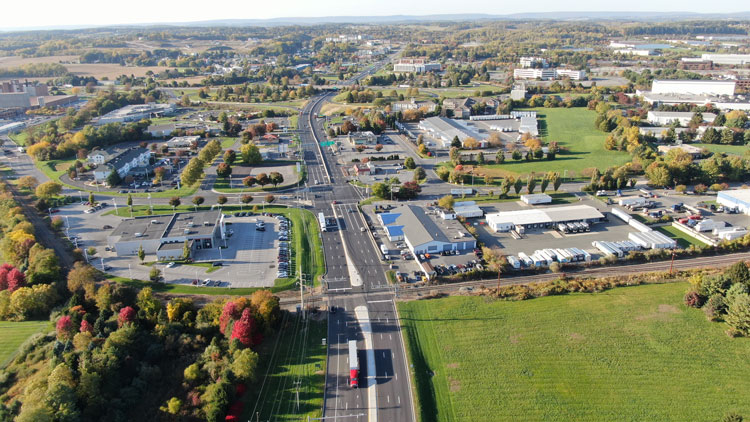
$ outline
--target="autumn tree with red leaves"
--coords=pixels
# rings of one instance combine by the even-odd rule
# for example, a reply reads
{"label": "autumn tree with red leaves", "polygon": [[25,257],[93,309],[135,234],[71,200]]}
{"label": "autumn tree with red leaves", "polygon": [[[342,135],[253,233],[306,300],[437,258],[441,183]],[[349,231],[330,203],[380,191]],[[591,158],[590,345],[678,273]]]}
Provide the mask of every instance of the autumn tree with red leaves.
{"label": "autumn tree with red leaves", "polygon": [[263,337],[257,331],[257,325],[250,308],[243,309],[242,316],[234,323],[230,340],[234,340],[236,339],[246,347],[250,347],[261,342]]}
{"label": "autumn tree with red leaves", "polygon": [[126,323],[130,323],[135,320],[136,312],[132,307],[126,306],[119,311],[118,318],[118,324],[120,327]]}
{"label": "autumn tree with red leaves", "polygon": [[7,275],[7,289],[12,292],[24,286],[26,281],[25,275],[21,271],[16,268],[12,268]]}
{"label": "autumn tree with red leaves", "polygon": [[94,329],[93,325],[86,320],[82,320],[79,331],[82,333],[86,332],[93,335]]}
{"label": "autumn tree with red leaves", "polygon": [[66,314],[58,319],[56,326],[57,338],[62,341],[66,341],[72,339],[74,331],[74,329],[71,317]]}

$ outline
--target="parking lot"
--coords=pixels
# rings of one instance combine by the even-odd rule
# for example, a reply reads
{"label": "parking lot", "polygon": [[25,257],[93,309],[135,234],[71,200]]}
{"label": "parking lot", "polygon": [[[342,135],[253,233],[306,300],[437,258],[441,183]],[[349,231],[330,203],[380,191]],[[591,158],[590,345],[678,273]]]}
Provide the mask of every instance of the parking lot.
{"label": "parking lot", "polygon": [[[275,217],[260,216],[254,215],[241,217],[234,216],[229,218],[227,227],[233,234],[226,241],[221,249],[216,248],[197,251],[193,256],[196,262],[211,261],[220,261],[223,265],[217,270],[205,276],[215,280],[230,283],[232,287],[273,287],[279,265],[278,259],[280,222]],[[262,221],[263,231],[255,230]],[[166,271],[176,270],[179,266]]]}
{"label": "parking lot", "polygon": [[[162,271],[163,280],[168,283],[185,284],[202,284],[203,280],[210,279],[211,285],[225,287],[272,287],[278,274],[280,241],[279,237],[280,221],[273,217],[259,216],[229,217],[227,228],[232,230],[233,235],[226,240],[226,248],[218,248],[195,251],[193,258],[197,263],[218,261],[223,264],[218,267],[211,267],[187,264],[179,264],[167,269],[167,263],[156,263],[151,266],[142,264],[137,256],[129,256],[117,257],[114,251],[107,251],[107,237],[123,218],[106,213],[114,208],[109,200],[109,205],[91,213],[84,213],[90,206],[77,204],[60,208],[56,215],[61,217],[71,227],[68,231],[78,246],[84,249],[91,247],[96,248],[96,255],[90,258],[90,263],[99,269],[106,269],[107,273],[121,277],[148,280],[150,270],[155,266]],[[148,263],[156,261],[156,255],[147,255],[144,262]],[[259,221],[264,222],[264,231],[255,230]],[[286,275],[293,276],[293,270]]]}

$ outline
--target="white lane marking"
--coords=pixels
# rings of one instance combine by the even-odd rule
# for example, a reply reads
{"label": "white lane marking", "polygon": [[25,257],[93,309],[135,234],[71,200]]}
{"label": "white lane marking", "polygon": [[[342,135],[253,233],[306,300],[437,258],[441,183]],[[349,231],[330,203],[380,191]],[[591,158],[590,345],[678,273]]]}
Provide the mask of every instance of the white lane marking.
{"label": "white lane marking", "polygon": [[372,331],[368,309],[364,306],[357,306],[355,309],[355,315],[360,326],[363,334],[367,356],[367,362],[368,418],[368,422],[377,422],[378,418],[377,411],[377,395],[376,388],[377,382],[376,378],[375,357],[372,336]]}
{"label": "white lane marking", "polygon": [[[372,301],[367,301],[368,304],[376,303],[380,303],[391,302],[390,300],[374,300]],[[380,318],[378,318],[378,321],[380,321]]]}

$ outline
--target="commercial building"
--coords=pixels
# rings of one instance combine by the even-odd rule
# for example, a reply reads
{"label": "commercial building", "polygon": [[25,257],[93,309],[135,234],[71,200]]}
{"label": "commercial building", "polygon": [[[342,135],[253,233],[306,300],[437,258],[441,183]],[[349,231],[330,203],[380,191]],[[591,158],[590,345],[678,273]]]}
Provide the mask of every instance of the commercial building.
{"label": "commercial building", "polygon": [[644,57],[656,54],[654,50],[648,49],[624,48],[626,49],[618,49],[614,51],[615,53],[625,55],[641,56]]}
{"label": "commercial building", "polygon": [[441,70],[441,65],[438,63],[429,63],[423,58],[417,58],[411,59],[407,58],[403,58],[394,64],[394,69],[392,70],[396,73],[404,72],[405,73],[421,73]]}
{"label": "commercial building", "polygon": [[514,79],[537,79],[548,80],[555,79],[557,75],[555,69],[543,68],[523,68],[519,69],[514,69],[513,75]]}
{"label": "commercial building", "polygon": [[173,114],[176,110],[175,104],[146,103],[148,104],[129,105],[110,112],[100,117],[96,120],[97,124],[101,125],[109,123],[121,123],[138,121],[152,117],[160,117]]}
{"label": "commercial building", "polygon": [[437,213],[427,214],[423,208],[411,205],[404,205],[396,208],[390,212],[378,214],[378,219],[385,229],[391,241],[403,240],[411,252],[415,254],[434,253],[451,250],[461,251],[476,248],[476,239],[470,235],[461,223],[455,220],[438,219]]}
{"label": "commercial building", "polygon": [[403,111],[410,110],[423,110],[427,112],[434,112],[436,108],[436,103],[429,101],[417,101],[413,98],[407,101],[400,101],[392,103],[391,108],[393,112]]}
{"label": "commercial building", "polygon": [[504,232],[512,230],[540,228],[550,227],[561,223],[580,222],[593,223],[601,221],[604,217],[596,208],[586,205],[573,205],[569,206],[564,206],[499,212],[486,215],[486,220],[489,227],[496,232]]}
{"label": "commercial building", "polygon": [[710,61],[716,64],[725,65],[743,66],[749,64],[750,64],[750,54],[702,54],[701,60],[706,61]]}
{"label": "commercial building", "polygon": [[519,61],[520,65],[524,68],[540,67],[544,68],[548,67],[548,63],[545,58],[535,57],[521,57]]}
{"label": "commercial building", "polygon": [[9,81],[3,81],[0,85],[0,93],[26,93],[32,96],[49,96],[47,85],[27,81],[21,82],[18,80],[11,80]]}
{"label": "commercial building", "polygon": [[500,103],[497,99],[491,98],[456,98],[452,99],[443,99],[443,109],[447,111],[450,110],[454,118],[466,119],[471,117],[472,111],[475,108],[480,107],[484,103],[484,107],[478,111],[482,114],[488,112],[494,113]]}
{"label": "commercial building", "polygon": [[523,134],[528,133],[533,137],[537,137],[539,134],[538,129],[538,125],[536,117],[524,116],[520,118],[519,133]]}
{"label": "commercial building", "polygon": [[701,80],[653,80],[652,85],[651,94],[684,94],[691,95],[732,96],[735,92],[735,81]]}
{"label": "commercial building", "polygon": [[170,148],[188,148],[195,144],[196,146],[200,139],[200,136],[185,136],[173,137],[164,144]]}
{"label": "commercial building", "polygon": [[724,206],[731,207],[735,207],[742,213],[750,215],[750,189],[739,189],[737,190],[727,190],[718,192],[717,197],[717,202]]}
{"label": "commercial building", "polygon": [[370,175],[371,173],[371,169],[368,164],[370,163],[365,164],[357,163],[352,167],[353,172],[358,176],[365,175]]}
{"label": "commercial building", "polygon": [[514,84],[511,90],[510,97],[512,100],[517,101],[523,100],[525,99],[527,95],[527,91],[524,83],[517,83],[519,84]]}
{"label": "commercial building", "polygon": [[475,201],[462,201],[454,203],[453,210],[447,210],[441,209],[440,214],[441,218],[449,220],[459,218],[474,218],[484,216],[484,211],[477,205]]}
{"label": "commercial building", "polygon": [[373,145],[377,144],[377,135],[370,131],[362,131],[360,132],[349,132],[346,136],[347,141],[352,145]]}
{"label": "commercial building", "polygon": [[716,108],[722,110],[737,110],[750,111],[750,98],[744,95],[725,96],[685,94],[657,94],[647,91],[637,91],[637,95],[642,96],[643,100],[648,103],[657,106],[662,104],[667,105],[694,104],[695,105],[711,105]]}
{"label": "commercial building", "polygon": [[[655,111],[648,111],[647,118],[649,122],[655,125],[669,125],[676,121],[682,126],[687,126],[693,118],[695,114],[690,112],[677,112]],[[712,123],[717,116],[713,113],[702,113],[702,123]]]}
{"label": "commercial building", "polygon": [[689,70],[709,70],[713,69],[713,62],[709,60],[704,60],[700,58],[689,58],[681,58],[680,67],[681,68]]}
{"label": "commercial building", "polygon": [[223,214],[218,210],[200,212],[178,213],[171,215],[147,216],[123,220],[112,232],[107,238],[108,245],[113,248],[118,256],[129,256],[136,255],[140,247],[148,254],[156,254],[159,259],[174,259],[182,256],[182,249],[187,240],[192,251],[203,249],[211,249],[219,245],[219,241],[226,238],[226,229]]}
{"label": "commercial building", "polygon": [[543,194],[527,194],[520,197],[521,201],[529,205],[550,204],[552,200],[551,196],[541,193]]}
{"label": "commercial building", "polygon": [[154,124],[148,126],[147,130],[153,137],[160,137],[171,136],[172,133],[176,131],[183,131],[188,134],[203,131],[212,135],[218,135],[221,131],[217,124],[193,123],[168,123],[166,124]]}
{"label": "commercial building", "polygon": [[422,130],[435,139],[441,141],[444,148],[448,148],[456,136],[462,143],[468,138],[473,138],[480,142],[480,147],[486,137],[462,122],[444,117],[430,117],[419,123],[418,127]]}
{"label": "commercial building", "polygon": [[93,172],[95,180],[100,181],[106,180],[112,171],[116,171],[121,178],[138,168],[144,168],[148,166],[150,161],[151,153],[147,148],[133,147],[131,148],[111,148],[104,150],[97,150],[93,151],[87,156],[87,160],[92,163],[97,164],[97,168]]}
{"label": "commercial building", "polygon": [[522,69],[514,69],[514,79],[535,79],[548,80],[565,78],[566,77],[572,80],[582,80],[586,78],[586,72],[581,70],[549,68],[524,68]]}
{"label": "commercial building", "polygon": [[658,152],[660,155],[664,155],[668,154],[670,150],[676,149],[681,150],[689,154],[694,158],[699,158],[702,154],[703,149],[687,144],[683,144],[679,145],[661,145],[657,147]]}

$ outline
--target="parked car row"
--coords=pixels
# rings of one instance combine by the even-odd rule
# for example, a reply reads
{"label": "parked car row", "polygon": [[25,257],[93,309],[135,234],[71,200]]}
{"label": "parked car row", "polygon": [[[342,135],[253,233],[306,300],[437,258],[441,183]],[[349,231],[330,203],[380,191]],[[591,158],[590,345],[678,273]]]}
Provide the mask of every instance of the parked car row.
{"label": "parked car row", "polygon": [[481,261],[475,259],[470,261],[465,264],[447,265],[438,265],[434,267],[436,273],[440,276],[445,276],[452,275],[460,273],[465,273],[474,270],[484,270],[484,266]]}
{"label": "parked car row", "polygon": [[[101,202],[101,203],[93,205],[89,208],[85,210],[84,209],[84,213],[90,214],[108,206],[108,202]],[[84,203],[87,204],[88,206],[88,203]]]}
{"label": "parked car row", "polygon": [[[287,218],[278,214],[276,218],[279,222],[279,228],[278,237],[279,241],[278,258],[277,256],[278,265],[277,278],[285,278],[289,277],[290,271],[290,258],[291,254],[289,245],[288,236],[290,231],[289,226],[289,222]],[[256,230],[258,230],[258,224],[265,224],[259,221],[256,225]]]}

